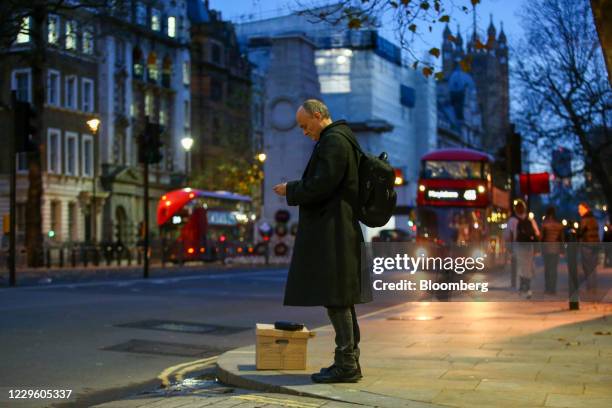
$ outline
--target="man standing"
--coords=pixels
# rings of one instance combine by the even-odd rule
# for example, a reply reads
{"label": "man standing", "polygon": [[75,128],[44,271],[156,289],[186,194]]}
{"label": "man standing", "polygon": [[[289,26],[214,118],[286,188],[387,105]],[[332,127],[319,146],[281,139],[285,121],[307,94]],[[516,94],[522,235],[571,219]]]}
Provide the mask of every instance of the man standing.
{"label": "man standing", "polygon": [[304,102],[296,113],[296,120],[305,135],[316,142],[312,154],[301,179],[276,185],[273,191],[282,196],[286,196],[287,205],[299,205],[299,224],[285,291],[284,305],[297,306],[325,306],[334,329],[336,346],[333,364],[312,375],[312,380],[319,383],[356,382],[362,377],[359,362],[359,347],[360,334],[354,304],[372,301],[372,295],[369,274],[361,269],[360,252],[363,238],[355,210],[358,204],[358,179],[359,155],[353,148],[348,138],[358,143],[344,120],[333,122],[325,104],[319,100],[309,99]]}
{"label": "man standing", "polygon": [[587,203],[581,202],[578,207],[578,211],[581,218],[580,227],[578,231],[578,239],[580,243],[580,255],[586,286],[589,291],[597,291],[597,277],[596,272],[598,261],[598,243],[600,242],[599,235],[599,228],[598,223]]}

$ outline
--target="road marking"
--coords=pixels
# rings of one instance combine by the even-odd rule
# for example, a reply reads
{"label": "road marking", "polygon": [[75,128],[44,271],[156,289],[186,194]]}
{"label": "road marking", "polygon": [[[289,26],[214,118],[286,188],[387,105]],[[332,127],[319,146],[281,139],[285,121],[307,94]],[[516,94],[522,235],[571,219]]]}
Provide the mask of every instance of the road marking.
{"label": "road marking", "polygon": [[286,399],[277,398],[260,396],[261,395],[238,395],[231,398],[239,399],[261,403],[273,404],[285,406],[295,408],[316,408],[320,407],[325,403],[316,403],[302,402]]}
{"label": "road marking", "polygon": [[[181,372],[181,370],[185,370],[191,366],[198,365],[204,365],[208,363],[216,361],[219,355],[197,360],[192,361],[172,366],[165,369],[159,374],[157,378],[161,380],[164,386],[168,386],[170,383],[169,377],[176,371]],[[182,374],[183,374],[187,371],[183,371]]]}
{"label": "road marking", "polygon": [[164,283],[170,283],[194,280],[205,279],[213,280],[234,278],[239,277],[255,277],[282,273],[286,273],[286,270],[266,270],[259,272],[239,272],[227,273],[223,272],[217,273],[191,276],[160,278],[154,278],[155,282],[141,278],[125,280],[100,281],[94,282],[57,284],[53,284],[30,286],[19,286],[11,288],[0,288],[0,292],[5,291],[28,290],[40,290],[74,288],[102,286],[112,286],[123,287],[132,286],[141,283],[157,284]]}

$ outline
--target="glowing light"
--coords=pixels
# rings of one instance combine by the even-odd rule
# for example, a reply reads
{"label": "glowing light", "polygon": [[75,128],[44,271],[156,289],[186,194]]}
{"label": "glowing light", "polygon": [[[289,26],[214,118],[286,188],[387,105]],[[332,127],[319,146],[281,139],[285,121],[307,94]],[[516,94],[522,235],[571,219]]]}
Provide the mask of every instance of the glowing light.
{"label": "glowing light", "polygon": [[347,57],[343,55],[341,55],[336,58],[336,60],[337,64],[341,65],[346,63],[347,61]]}
{"label": "glowing light", "polygon": [[203,247],[201,247],[199,251],[201,252],[199,253],[205,253],[205,248]]}
{"label": "glowing light", "polygon": [[535,214],[533,212],[529,212],[529,219],[533,219],[535,218]]}
{"label": "glowing light", "polygon": [[240,246],[238,249],[237,247],[237,252],[240,253],[244,252],[243,251],[243,250]]}
{"label": "glowing light", "polygon": [[562,220],[562,225],[565,226],[569,225],[568,224],[568,221],[565,219]]}
{"label": "glowing light", "polygon": [[579,228],[579,224],[578,222],[574,222],[573,226],[574,226],[575,229],[578,229]]}
{"label": "glowing light", "polygon": [[604,227],[604,231],[607,232],[608,232],[609,229],[607,225],[605,226]]}
{"label": "glowing light", "polygon": [[195,251],[195,249],[193,248],[188,248],[187,252],[190,254],[193,254]]}
{"label": "glowing light", "polygon": [[49,231],[48,232],[48,237],[51,238],[55,237],[56,233],[55,235],[55,231],[51,230]]}
{"label": "glowing light", "polygon": [[194,193],[190,193],[189,196],[190,200],[191,199],[195,197],[195,194]]}
{"label": "glowing light", "polygon": [[167,200],[166,203],[165,203],[167,207],[171,206],[172,202],[169,200]]}
{"label": "glowing light", "polygon": [[476,221],[473,225],[474,229],[478,229],[479,227],[479,225]]}
{"label": "glowing light", "polygon": [[226,237],[225,235],[221,235],[220,240],[221,242],[225,242],[226,241]]}
{"label": "glowing light", "polygon": [[395,185],[402,185],[403,183],[404,182],[402,177],[396,177],[395,180]]}
{"label": "glowing light", "polygon": [[419,191],[424,192],[426,188],[425,185],[419,185]]}
{"label": "glowing light", "polygon": [[482,194],[483,193],[486,191],[485,187],[483,185],[479,185],[478,188],[478,192]]}
{"label": "glowing light", "polygon": [[477,199],[477,197],[476,190],[472,189],[468,189],[470,190],[466,190],[463,195],[465,200],[473,201]]}
{"label": "glowing light", "polygon": [[194,142],[193,138],[189,137],[185,137],[181,139],[181,144],[184,150],[188,152],[189,151],[190,151],[192,147]]}
{"label": "glowing light", "polygon": [[266,161],[267,155],[264,153],[259,153],[257,156],[257,160],[258,160],[262,163]]}
{"label": "glowing light", "polygon": [[180,224],[182,221],[181,217],[179,216],[173,216],[172,219],[172,223],[176,225],[176,224]]}
{"label": "glowing light", "polygon": [[165,201],[167,197],[168,196],[164,195],[162,196],[162,200],[164,200]]}
{"label": "glowing light", "polygon": [[414,225],[414,222],[411,220],[408,221],[408,226],[411,227]]}
{"label": "glowing light", "polygon": [[91,119],[86,122],[88,126],[92,132],[96,133],[99,127],[100,123],[101,123],[99,119],[95,118],[94,118],[92,119]]}

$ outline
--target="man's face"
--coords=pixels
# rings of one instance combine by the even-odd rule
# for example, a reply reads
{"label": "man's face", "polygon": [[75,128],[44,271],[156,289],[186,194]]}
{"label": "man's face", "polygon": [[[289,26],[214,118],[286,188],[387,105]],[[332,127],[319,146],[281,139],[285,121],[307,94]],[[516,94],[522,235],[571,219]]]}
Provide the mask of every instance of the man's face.
{"label": "man's face", "polygon": [[318,111],[311,115],[307,112],[300,106],[296,114],[296,121],[302,130],[305,136],[309,137],[314,141],[318,141],[320,137],[321,132],[323,128],[321,115]]}

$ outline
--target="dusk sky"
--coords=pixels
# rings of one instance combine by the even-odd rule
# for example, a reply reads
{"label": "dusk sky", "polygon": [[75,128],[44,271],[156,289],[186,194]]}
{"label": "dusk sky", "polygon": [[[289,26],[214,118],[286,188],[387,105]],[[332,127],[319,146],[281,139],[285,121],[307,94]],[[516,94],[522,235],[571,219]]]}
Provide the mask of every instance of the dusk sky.
{"label": "dusk sky", "polygon": [[[210,0],[210,8],[222,11],[223,17],[236,22],[246,19],[268,18],[287,14],[293,10],[299,9],[297,0]],[[499,33],[499,25],[501,20],[511,48],[522,34],[522,30],[517,12],[525,0],[483,0],[477,8],[477,24],[479,31],[486,30],[489,24],[491,13],[493,17],[493,21]],[[470,0],[453,0],[457,10],[451,12],[451,29],[454,35],[458,24],[461,28],[464,41],[473,30],[473,20],[472,13],[466,14],[458,9],[463,5],[470,6]],[[444,24],[438,24],[431,33],[415,39],[414,43],[415,55],[421,56],[432,47],[440,47]],[[390,29],[381,28],[380,32],[388,39],[395,41],[395,33]],[[334,3],[330,1],[311,1],[299,0],[303,4],[322,5]]]}

